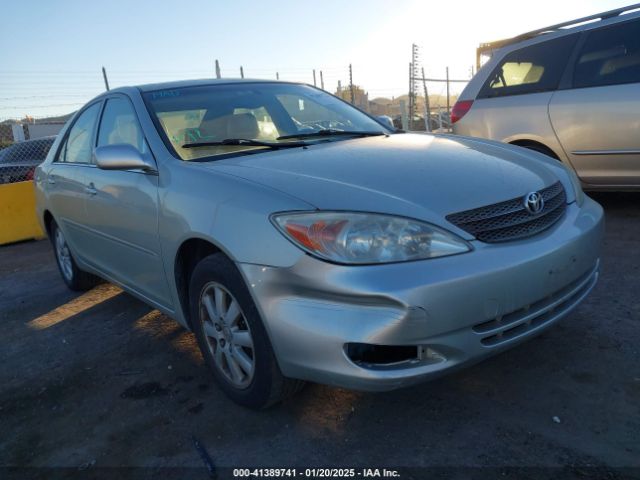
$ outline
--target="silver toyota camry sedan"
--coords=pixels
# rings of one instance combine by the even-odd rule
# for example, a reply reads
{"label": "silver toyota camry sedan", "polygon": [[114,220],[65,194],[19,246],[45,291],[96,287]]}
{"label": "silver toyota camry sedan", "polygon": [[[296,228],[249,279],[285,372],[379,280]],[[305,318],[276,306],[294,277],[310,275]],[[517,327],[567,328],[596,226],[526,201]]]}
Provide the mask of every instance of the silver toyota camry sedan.
{"label": "silver toyota camry sedan", "polygon": [[297,83],[242,80],[202,80],[130,87],[109,91],[89,102],[68,122],[35,175],[38,216],[51,239],[62,278],[71,289],[89,289],[100,277],[114,283],[194,331],[203,355],[221,389],[239,404],[257,408],[272,404],[310,381],[362,390],[389,390],[423,381],[507,349],[543,331],[576,307],[596,284],[604,220],[602,207],[584,195],[573,172],[545,155],[496,142],[456,136],[411,134],[398,131],[320,89]]}

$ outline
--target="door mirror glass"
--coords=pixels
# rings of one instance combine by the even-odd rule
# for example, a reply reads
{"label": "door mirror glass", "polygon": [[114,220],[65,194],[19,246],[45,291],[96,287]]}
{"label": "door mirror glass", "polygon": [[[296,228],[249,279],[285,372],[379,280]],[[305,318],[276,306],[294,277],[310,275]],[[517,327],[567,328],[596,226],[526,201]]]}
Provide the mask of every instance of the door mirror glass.
{"label": "door mirror glass", "polygon": [[155,172],[155,166],[146,156],[142,154],[134,147],[128,144],[119,144],[115,145],[110,145],[100,146],[95,149],[95,159],[97,167],[104,170],[133,170],[138,169],[147,172]]}

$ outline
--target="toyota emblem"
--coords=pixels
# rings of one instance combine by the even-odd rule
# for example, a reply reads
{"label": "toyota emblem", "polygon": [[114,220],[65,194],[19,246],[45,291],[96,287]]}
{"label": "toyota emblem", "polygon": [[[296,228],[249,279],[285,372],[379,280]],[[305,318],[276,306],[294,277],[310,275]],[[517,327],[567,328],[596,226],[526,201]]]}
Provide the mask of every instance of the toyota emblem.
{"label": "toyota emblem", "polygon": [[538,192],[529,192],[524,198],[524,206],[528,212],[532,215],[537,215],[543,210],[544,206],[544,200],[542,195]]}

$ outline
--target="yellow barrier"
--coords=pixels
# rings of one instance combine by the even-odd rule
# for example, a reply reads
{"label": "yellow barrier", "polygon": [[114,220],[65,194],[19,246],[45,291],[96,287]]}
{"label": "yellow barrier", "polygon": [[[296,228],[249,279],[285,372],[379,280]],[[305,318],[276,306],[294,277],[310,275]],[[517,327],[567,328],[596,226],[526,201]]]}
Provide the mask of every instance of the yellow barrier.
{"label": "yellow barrier", "polygon": [[44,236],[36,217],[35,210],[35,195],[33,181],[24,181],[20,182],[0,185],[0,245],[28,239],[39,238]]}

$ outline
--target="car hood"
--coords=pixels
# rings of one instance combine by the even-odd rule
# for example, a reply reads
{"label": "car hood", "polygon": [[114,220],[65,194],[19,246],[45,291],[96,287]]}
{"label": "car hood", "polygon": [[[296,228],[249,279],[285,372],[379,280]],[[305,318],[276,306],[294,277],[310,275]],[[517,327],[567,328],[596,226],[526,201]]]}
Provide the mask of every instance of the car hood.
{"label": "car hood", "polygon": [[558,181],[553,169],[543,161],[533,158],[523,149],[463,137],[416,134],[395,134],[395,135],[336,141],[311,146],[305,149],[297,148],[243,156],[206,164],[211,167],[277,189],[324,210],[350,210],[388,213],[416,218],[448,226],[467,239],[469,235],[448,224],[444,217],[449,214],[483,206],[522,196],[529,192],[542,189]]}

